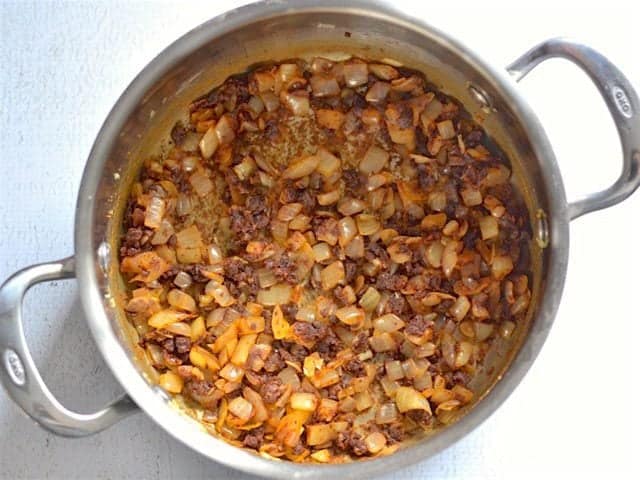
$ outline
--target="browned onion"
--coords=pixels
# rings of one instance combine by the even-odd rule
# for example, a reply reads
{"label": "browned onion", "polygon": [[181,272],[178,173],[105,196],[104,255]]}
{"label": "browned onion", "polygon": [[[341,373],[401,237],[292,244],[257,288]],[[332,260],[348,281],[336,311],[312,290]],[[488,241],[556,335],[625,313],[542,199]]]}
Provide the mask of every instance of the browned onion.
{"label": "browned onion", "polygon": [[319,97],[334,96],[340,94],[340,88],[335,78],[319,74],[311,76],[310,83],[314,96]]}
{"label": "browned onion", "polygon": [[390,90],[390,85],[386,82],[376,82],[367,92],[365,98],[367,102],[373,103],[377,103],[381,102],[385,100]]}
{"label": "browned onion", "polygon": [[366,174],[379,173],[385,166],[389,159],[389,153],[376,145],[372,145],[365,154],[359,165],[359,170]]}
{"label": "browned onion", "polygon": [[350,63],[344,65],[343,70],[346,85],[350,87],[356,87],[367,83],[368,77],[368,71],[367,64],[363,63]]}

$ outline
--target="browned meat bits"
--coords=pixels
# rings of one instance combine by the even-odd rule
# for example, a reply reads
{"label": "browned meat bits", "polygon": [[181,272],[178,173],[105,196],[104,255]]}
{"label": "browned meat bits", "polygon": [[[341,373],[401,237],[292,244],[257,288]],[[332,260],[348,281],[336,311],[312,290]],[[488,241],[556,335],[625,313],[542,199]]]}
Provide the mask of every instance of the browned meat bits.
{"label": "browned meat bits", "polygon": [[482,368],[485,356],[497,336],[508,337],[526,313],[531,295],[528,276],[530,235],[527,211],[511,183],[509,165],[457,102],[430,87],[420,72],[356,59],[340,62],[317,58],[270,65],[230,79],[189,106],[189,121],[177,124],[171,132],[172,148],[162,157],[147,160],[133,189],[124,224],[119,263],[130,288],[125,308],[159,384],[198,416],[208,430],[235,445],[296,462],[337,462],[392,453],[407,439],[447,424],[476,395],[467,385]]}

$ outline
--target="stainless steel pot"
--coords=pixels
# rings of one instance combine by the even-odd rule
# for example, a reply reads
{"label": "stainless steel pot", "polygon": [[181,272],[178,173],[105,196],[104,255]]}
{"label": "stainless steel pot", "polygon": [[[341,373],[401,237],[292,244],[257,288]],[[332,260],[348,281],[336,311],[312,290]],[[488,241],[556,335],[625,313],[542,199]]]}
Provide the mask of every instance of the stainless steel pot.
{"label": "stainless steel pot", "polygon": [[[243,7],[213,19],[180,38],[156,58],[133,81],[115,105],[99,133],[86,165],[76,206],[75,257],[29,267],[9,278],[0,290],[0,379],[12,399],[42,427],[65,436],[80,436],[98,432],[141,408],[176,438],[212,460],[255,474],[282,478],[359,477],[396,469],[428,458],[460,439],[493,413],[519,383],[537,355],[551,327],[560,300],[566,272],[569,242],[569,221],[592,211],[612,206],[628,197],[640,184],[640,100],[625,77],[607,59],[587,46],[559,38],[539,44],[506,68],[510,76],[490,66],[458,42],[421,21],[384,4],[360,0],[320,2],[301,0],[288,2],[268,1]],[[532,215],[535,243],[531,250],[534,267],[533,299],[527,324],[519,328],[515,342],[496,351],[496,369],[478,384],[482,392],[480,400],[453,425],[388,457],[338,466],[302,465],[265,459],[232,446],[206,433],[197,423],[172,407],[166,394],[147,380],[143,364],[138,361],[128,327],[116,298],[122,286],[116,263],[117,242],[127,191],[144,156],[152,153],[160,138],[165,138],[187,103],[236,71],[241,71],[256,62],[339,52],[379,59],[391,58],[422,70],[435,85],[460,100],[508,155],[514,167],[514,178],[522,190]],[[515,84],[540,62],[553,57],[566,58],[584,70],[595,83],[606,102],[618,130],[623,148],[622,174],[610,188],[568,204],[554,155],[537,117],[516,90]],[[78,414],[63,407],[44,384],[29,353],[22,328],[21,303],[26,290],[38,282],[76,276],[89,327],[107,364],[128,394],[95,414]]]}

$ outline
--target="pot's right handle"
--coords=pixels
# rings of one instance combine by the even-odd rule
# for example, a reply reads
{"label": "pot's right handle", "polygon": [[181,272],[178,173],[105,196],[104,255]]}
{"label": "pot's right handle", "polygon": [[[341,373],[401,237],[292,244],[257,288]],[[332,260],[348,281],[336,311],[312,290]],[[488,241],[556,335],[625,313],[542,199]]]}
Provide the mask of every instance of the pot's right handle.
{"label": "pot's right handle", "polygon": [[77,437],[95,433],[106,428],[139,409],[128,396],[123,396],[102,410],[92,414],[80,414],[67,409],[57,401],[42,379],[30,354],[23,331],[21,310],[23,297],[30,287],[40,282],[74,277],[74,258],[70,257],[62,260],[28,267],[14,274],[0,288],[0,381],[6,389],[9,395],[30,417],[47,430],[60,435]]}
{"label": "pot's right handle", "polygon": [[614,205],[624,200],[640,186],[640,102],[636,93],[628,80],[614,65],[601,54],[589,47],[567,39],[557,38],[548,40],[534,47],[507,67],[508,72],[518,81],[528,74],[533,68],[546,59],[560,57],[571,61],[587,73],[602,95],[617,127],[623,151],[623,166],[621,175],[615,183],[607,189],[587,196],[569,204],[569,215],[572,220],[587,213]]}

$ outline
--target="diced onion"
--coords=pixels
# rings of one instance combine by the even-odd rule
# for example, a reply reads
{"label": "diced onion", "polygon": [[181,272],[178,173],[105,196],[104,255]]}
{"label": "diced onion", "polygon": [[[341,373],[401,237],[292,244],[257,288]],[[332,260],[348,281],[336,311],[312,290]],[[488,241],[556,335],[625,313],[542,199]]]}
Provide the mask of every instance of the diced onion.
{"label": "diced onion", "polygon": [[192,283],[192,277],[187,273],[182,271],[178,273],[174,279],[174,284],[178,287],[184,289],[188,288]]}
{"label": "diced onion", "polygon": [[277,284],[268,289],[260,289],[257,295],[257,301],[263,305],[267,306],[282,305],[290,302],[291,295],[291,286],[286,284]]}
{"label": "diced onion", "polygon": [[[353,397],[355,402],[355,407],[358,412],[368,409],[373,405],[374,401],[371,395],[367,389],[363,391],[359,392]],[[365,423],[369,420],[374,418],[375,412],[371,409],[368,414],[364,414],[365,419]]]}
{"label": "diced onion", "polygon": [[334,155],[324,148],[319,148],[315,155],[318,159],[318,162],[316,170],[325,177],[329,177],[335,174],[340,169],[341,163],[340,159]]}
{"label": "diced onion", "polygon": [[207,288],[208,294],[212,295],[218,305],[222,307],[226,307],[234,304],[236,301],[230,293],[225,285],[220,284],[212,280],[207,284]]}
{"label": "diced onion", "polygon": [[340,261],[335,261],[323,269],[320,274],[321,281],[321,285],[324,290],[331,290],[343,281],[345,277],[345,272],[343,263]]}
{"label": "diced onion", "polygon": [[499,229],[497,219],[492,216],[484,216],[479,219],[478,222],[482,237],[483,241],[497,237],[499,233]]}
{"label": "diced onion", "polygon": [[387,377],[391,380],[398,380],[405,377],[401,362],[397,360],[389,360],[385,362],[385,369],[387,373]]}
{"label": "diced onion", "polygon": [[369,236],[373,235],[379,231],[381,227],[380,222],[376,216],[371,214],[363,214],[356,215],[356,220],[358,231],[361,235],[365,236]]}
{"label": "diced onion", "polygon": [[372,103],[376,103],[381,102],[385,100],[390,90],[390,84],[386,82],[377,81],[379,82],[375,82],[367,92],[365,97],[366,101]]}
{"label": "diced onion", "polygon": [[333,66],[333,62],[331,60],[321,57],[315,57],[312,61],[311,66],[311,70],[315,73],[329,72]]}
{"label": "diced onion", "polygon": [[189,324],[182,322],[177,322],[167,325],[165,328],[166,331],[180,336],[191,337],[191,329]]}
{"label": "diced onion", "polygon": [[322,206],[327,206],[336,203],[340,199],[341,195],[341,191],[337,189],[326,193],[318,194],[316,198],[317,198],[318,204]]}
{"label": "diced onion", "polygon": [[515,329],[515,325],[513,322],[509,321],[504,321],[499,327],[499,333],[502,338],[506,339],[510,338],[513,333]]}
{"label": "diced onion", "polygon": [[382,332],[384,333],[377,334],[371,337],[369,340],[371,347],[375,352],[384,352],[394,350],[397,346],[397,345],[392,336],[386,332]]}
{"label": "diced onion", "polygon": [[242,423],[246,423],[250,419],[254,412],[253,405],[248,401],[242,397],[237,397],[229,402],[228,408],[231,413],[237,417]]}
{"label": "diced onion", "polygon": [[249,106],[253,111],[256,115],[256,116],[263,112],[265,107],[263,102],[260,97],[256,96],[253,96],[249,99],[248,104]]}
{"label": "diced onion", "polygon": [[190,196],[182,193],[177,197],[176,208],[176,214],[179,216],[184,216],[190,213],[193,209],[193,205]]}
{"label": "diced onion", "polygon": [[483,203],[482,195],[479,189],[467,186],[461,190],[460,194],[462,198],[465,205],[470,207],[479,205]]}
{"label": "diced onion", "polygon": [[383,64],[370,64],[369,69],[373,75],[381,79],[386,80],[393,80],[399,77],[398,71],[393,67],[389,65]]}
{"label": "diced onion", "polygon": [[436,268],[440,268],[442,263],[442,259],[444,247],[440,241],[435,241],[430,243],[425,250],[425,257],[427,261],[432,267]]}
{"label": "diced onion", "polygon": [[316,112],[316,120],[320,126],[333,130],[339,130],[344,122],[345,115],[341,112],[336,110],[326,109],[317,109]]}
{"label": "diced onion", "polygon": [[394,422],[398,417],[398,410],[395,403],[385,403],[380,406],[377,412],[375,420],[377,424],[385,424]]}
{"label": "diced onion", "polygon": [[482,184],[487,187],[492,187],[504,184],[508,181],[511,173],[507,167],[503,165],[499,165],[496,167],[489,167],[487,174],[483,180]]}
{"label": "diced onion", "polygon": [[369,287],[364,293],[361,297],[358,303],[365,311],[370,312],[374,311],[379,303],[381,298],[380,293],[373,287]]}
{"label": "diced onion", "polygon": [[233,169],[237,176],[241,180],[245,180],[251,177],[256,169],[256,164],[254,160],[249,156],[245,156],[240,163],[234,166]]}
{"label": "diced onion", "polygon": [[450,309],[450,313],[452,314],[456,321],[460,322],[464,318],[468,312],[471,306],[470,302],[466,296],[459,296],[454,303]]}
{"label": "diced onion", "polygon": [[438,213],[436,214],[431,214],[427,215],[422,219],[421,224],[421,228],[428,230],[437,229],[442,228],[445,224],[448,216],[444,213]]}
{"label": "diced onion", "polygon": [[311,379],[311,381],[316,388],[324,388],[339,382],[340,381],[340,377],[337,371],[333,369],[328,368],[324,368],[317,372]]}
{"label": "diced onion", "polygon": [[368,79],[368,71],[367,64],[363,63],[351,63],[349,64],[345,64],[343,68],[343,72],[345,80],[346,85],[349,87],[356,87],[367,83]]}
{"label": "diced onion", "polygon": [[339,411],[342,412],[346,413],[353,412],[356,408],[356,403],[354,398],[350,396],[348,396],[344,398],[339,402]]}
{"label": "diced onion", "polygon": [[398,382],[390,379],[385,375],[379,381],[385,393],[388,397],[393,398],[397,390],[400,386]]}
{"label": "diced onion", "polygon": [[305,426],[307,444],[311,446],[320,445],[331,441],[337,437],[337,432],[328,424],[314,424]]}
{"label": "diced onion", "polygon": [[360,171],[366,174],[379,173],[385,166],[389,159],[389,153],[385,150],[373,144],[366,152],[363,158],[360,162],[359,167]]}
{"label": "diced onion", "polygon": [[426,130],[432,122],[440,115],[443,109],[442,103],[434,99],[427,105],[421,114],[420,118],[422,125]]}
{"label": "diced onion", "polygon": [[149,228],[156,229],[160,227],[165,211],[166,205],[164,200],[160,198],[156,197],[152,197],[146,210],[145,214],[144,225]]}
{"label": "diced onion", "polygon": [[251,334],[247,334],[240,337],[232,355],[231,362],[239,366],[245,366],[251,347],[255,344],[257,338],[257,334],[253,333]]}
{"label": "diced onion", "polygon": [[383,433],[378,432],[374,432],[365,437],[364,441],[367,448],[370,453],[375,454],[381,451],[385,447],[387,442],[386,438]]}
{"label": "diced onion", "polygon": [[[393,142],[402,145],[411,145],[415,144],[415,131],[413,127],[405,128],[401,128],[398,126],[387,121],[387,129],[390,137]],[[411,151],[414,148],[410,148]]]}
{"label": "diced onion", "polygon": [[312,393],[300,392],[296,392],[291,395],[290,399],[290,403],[291,407],[295,410],[309,411],[310,412],[315,411],[318,405],[318,400],[316,396]]}
{"label": "diced onion", "polygon": [[492,324],[488,324],[480,322],[474,322],[474,327],[475,339],[480,342],[486,340],[492,334],[494,330],[494,326]]}
{"label": "diced onion", "polygon": [[289,203],[291,204],[286,204],[281,207],[278,212],[277,216],[278,220],[285,221],[290,221],[296,217],[301,211],[304,206],[300,203]]}
{"label": "diced onion", "polygon": [[428,401],[420,392],[410,387],[399,387],[396,392],[395,397],[395,401],[399,411],[402,413],[412,410],[423,410],[431,413],[431,409]]}
{"label": "diced onion", "polygon": [[506,276],[513,270],[514,266],[511,257],[504,255],[497,255],[493,260],[491,267],[493,277],[499,280],[503,279]]}
{"label": "diced onion", "polygon": [[302,90],[300,91],[296,91],[289,93],[283,92],[281,97],[284,103],[290,110],[295,116],[308,116],[311,112],[310,104],[307,92]]}
{"label": "diced onion", "polygon": [[174,373],[169,370],[167,373],[161,374],[158,381],[160,386],[165,390],[170,393],[181,393],[183,386],[183,381],[181,377]]}
{"label": "diced onion", "polygon": [[206,174],[201,171],[197,171],[189,177],[189,181],[194,190],[198,195],[202,197],[208,194],[213,191],[214,185],[210,178]]}
{"label": "diced onion", "polygon": [[279,304],[276,304],[272,314],[272,318],[271,323],[273,334],[275,339],[279,340],[285,338],[289,335],[291,331],[291,327],[285,318]]}
{"label": "diced onion", "polygon": [[267,111],[272,112],[277,111],[280,106],[280,101],[278,97],[274,93],[269,91],[265,91],[260,94],[260,96],[264,104]]}
{"label": "diced onion", "polygon": [[380,112],[374,108],[369,107],[369,108],[364,109],[361,115],[361,120],[363,124],[374,129],[378,129],[382,124],[382,116]]}
{"label": "diced onion", "polygon": [[219,144],[224,145],[231,143],[235,139],[235,135],[232,117],[230,115],[224,114],[217,123],[215,127],[216,134],[218,138]]}
{"label": "diced onion", "polygon": [[352,259],[356,259],[364,257],[365,253],[364,240],[362,236],[358,235],[359,236],[354,237],[350,243],[345,246],[344,251],[346,256]]}
{"label": "diced onion", "polygon": [[296,179],[301,178],[310,174],[316,169],[319,163],[319,158],[316,156],[307,156],[289,165],[287,169],[282,173],[283,178],[292,179]]}
{"label": "diced onion", "polygon": [[318,262],[322,262],[327,260],[331,258],[332,254],[331,248],[326,242],[320,242],[312,247],[315,261]]}
{"label": "diced onion", "polygon": [[262,93],[267,91],[273,89],[274,85],[274,81],[275,79],[272,73],[268,72],[254,72],[253,77],[257,86],[258,91]]}
{"label": "diced onion", "polygon": [[377,318],[373,320],[373,326],[377,331],[391,333],[399,330],[405,326],[405,322],[401,318],[396,315],[392,313],[388,313]]}
{"label": "diced onion", "polygon": [[277,75],[276,79],[285,85],[296,77],[300,77],[300,71],[298,65],[294,63],[282,63],[278,68]]}
{"label": "diced onion", "polygon": [[334,96],[340,94],[340,88],[335,78],[320,74],[315,74],[310,79],[310,84],[312,89],[313,95],[317,97],[321,97]]}
{"label": "diced onion", "polygon": [[254,413],[253,414],[253,422],[258,423],[268,420],[269,414],[263,401],[261,396],[251,388],[245,387],[243,390],[243,396],[252,404]]}
{"label": "diced onion", "polygon": [[241,380],[245,373],[244,369],[238,366],[231,363],[228,363],[220,370],[219,375],[223,378],[231,382],[233,382]]}
{"label": "diced onion", "polygon": [[445,120],[436,124],[437,126],[438,132],[441,138],[446,140],[449,139],[454,138],[456,134],[455,129],[451,120]]}
{"label": "diced onion", "polygon": [[473,352],[473,345],[469,342],[461,341],[458,346],[455,358],[455,368],[459,368],[467,364],[469,361]]}
{"label": "diced onion", "polygon": [[406,244],[401,241],[397,241],[392,243],[387,247],[387,251],[392,261],[399,264],[403,264],[411,261],[412,257],[412,252]]}
{"label": "diced onion", "polygon": [[207,250],[209,265],[216,265],[222,263],[224,257],[222,252],[219,246],[212,243]]}
{"label": "diced onion", "polygon": [[163,328],[170,324],[175,323],[187,318],[188,314],[166,309],[168,310],[162,310],[154,314],[149,318],[148,322],[149,326],[159,329]]}
{"label": "diced onion", "polygon": [[170,222],[165,219],[163,219],[159,227],[156,231],[151,240],[151,245],[161,245],[166,244],[170,237],[175,233],[173,226]]}
{"label": "diced onion", "polygon": [[306,306],[299,309],[295,315],[295,319],[301,321],[311,323],[316,320],[316,313],[315,306],[312,304]]}
{"label": "diced onion", "polygon": [[219,139],[214,126],[211,126],[206,132],[200,141],[199,146],[203,158],[208,159],[214,154],[218,147],[219,143]]}
{"label": "diced onion", "polygon": [[364,310],[361,309],[352,305],[344,307],[337,310],[335,314],[338,319],[342,322],[348,325],[352,326],[361,324],[364,320],[365,316]]}
{"label": "diced onion", "polygon": [[356,199],[352,197],[345,197],[338,202],[337,209],[342,215],[347,216],[353,215],[357,213],[361,212],[365,209],[366,205],[362,200]]}
{"label": "diced onion", "polygon": [[436,191],[438,192],[433,192],[429,195],[428,200],[429,207],[433,210],[437,212],[443,211],[446,207],[447,201],[445,192],[440,191]]}
{"label": "diced onion", "polygon": [[450,277],[458,261],[457,249],[458,243],[451,240],[444,248],[442,256],[442,268],[445,275],[448,279]]}
{"label": "diced onion", "polygon": [[338,240],[341,246],[344,247],[357,235],[358,231],[356,223],[352,217],[344,217],[338,221]]}
{"label": "diced onion", "polygon": [[175,308],[179,310],[183,310],[189,312],[195,312],[197,308],[195,300],[188,294],[177,289],[171,289],[167,295],[167,300],[170,305]]}

